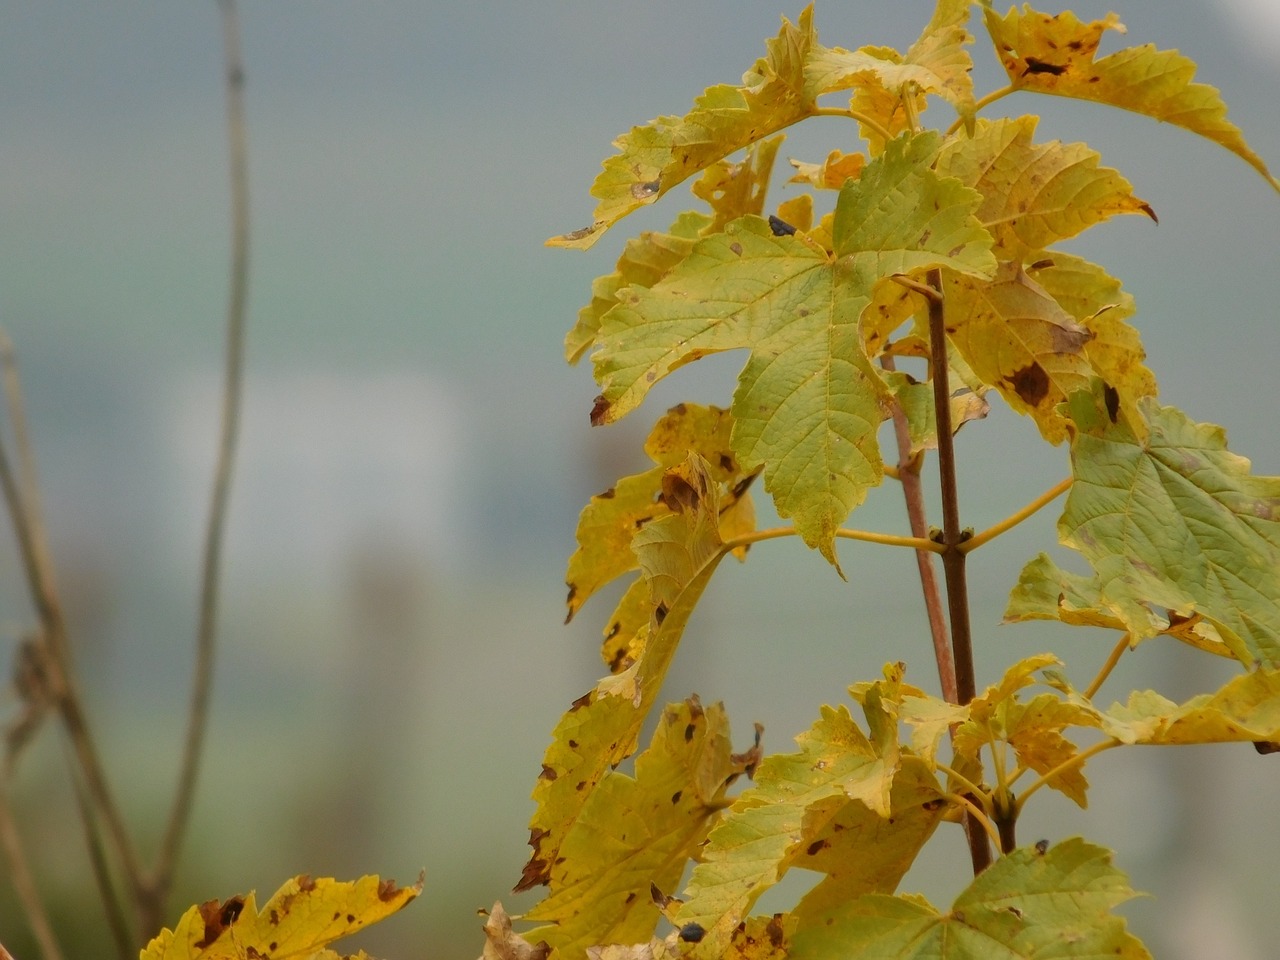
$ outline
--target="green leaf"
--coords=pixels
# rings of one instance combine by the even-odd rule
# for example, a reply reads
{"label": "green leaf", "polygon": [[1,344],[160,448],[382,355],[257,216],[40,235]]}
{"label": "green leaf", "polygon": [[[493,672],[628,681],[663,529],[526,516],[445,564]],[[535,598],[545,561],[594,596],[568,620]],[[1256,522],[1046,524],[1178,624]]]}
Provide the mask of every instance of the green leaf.
{"label": "green leaf", "polygon": [[936,133],[897,140],[840,191],[834,219],[832,256],[800,236],[776,236],[765,221],[748,216],[729,225],[724,234],[703,239],[683,262],[653,288],[629,288],[602,320],[600,344],[593,363],[603,392],[593,412],[594,423],[614,421],[638,405],[653,383],[682,365],[717,351],[751,348],[734,397],[732,446],[745,470],[763,465],[766,484],[782,517],[794,517],[798,533],[834,563],[834,533],[883,475],[876,432],[886,413],[887,391],[860,343],[859,318],[880,278],[941,265],[966,273],[990,274],[994,269],[986,234],[971,217],[978,195],[953,179],[941,178],[930,168],[940,142]]}
{"label": "green leaf", "polygon": [[545,941],[560,956],[580,958],[588,947],[600,944],[631,944],[650,939],[661,915],[651,896],[651,886],[671,890],[679,881],[684,866],[726,803],[723,792],[740,771],[732,762],[728,722],[721,704],[704,709],[695,698],[665,709],[650,747],[636,758],[634,778],[615,771],[608,773],[592,793],[563,843],[551,872],[548,897],[526,914],[526,919],[547,924],[523,935],[531,942]]}
{"label": "green leaf", "polygon": [[1262,159],[1248,146],[1239,128],[1226,119],[1227,108],[1216,88],[1193,82],[1196,63],[1176,51],[1162,51],[1149,44],[1125,49],[1095,60],[1101,36],[1108,30],[1126,31],[1113,12],[1101,20],[1084,23],[1068,10],[1054,16],[1036,11],[1028,4],[1020,11],[1012,9],[1002,17],[987,4],[983,15],[997,54],[1015,88],[1103,103],[1137,112],[1184,128],[1212,140],[1243,158],[1280,192],[1280,181],[1271,175]]}
{"label": "green leaf", "polygon": [[661,116],[614,141],[619,153],[605,161],[590,191],[598,200],[591,226],[547,241],[549,245],[584,249],[592,246],[605,230],[633,211],[651,203],[684,180],[729,155],[812,114],[817,106],[804,85],[804,64],[817,36],[812,26],[812,7],[807,7],[794,25],[784,18],[779,34],[767,43],[767,53],[744,75],[742,85],[716,85],[705,90],[685,117]]}
{"label": "green leaf", "polygon": [[954,902],[951,911],[943,915],[920,897],[893,897],[875,894],[855,898],[818,924],[798,927],[792,938],[791,960],[825,960],[832,957],[874,957],[880,960],[986,960],[993,958],[1096,958],[1101,956],[1150,960],[1149,952],[1126,930],[1124,919],[1111,913],[1111,909],[1134,896],[1124,875],[1110,864],[1110,852],[1072,837],[1041,853],[1035,846],[1016,849],[983,872]]}
{"label": "green leaf", "polygon": [[1130,183],[1114,169],[1099,166],[1100,155],[1083,143],[1033,143],[1038,117],[1025,116],[1014,119],[978,120],[972,137],[957,136],[949,139],[939,155],[937,170],[942,176],[952,176],[984,195],[976,215],[995,239],[993,250],[998,259],[1025,262],[1031,253],[1078,234],[1093,225],[1118,214],[1143,214],[1156,219],[1150,205],[1133,195]]}
{"label": "green leaf", "polygon": [[[942,816],[941,790],[928,767],[912,756],[899,758],[895,730],[876,720],[873,732],[881,744],[868,740],[845,708],[823,707],[819,721],[797,740],[799,754],[767,756],[756,771],[754,787],[739,796],[720,824],[711,832],[691,879],[676,922],[699,924],[706,933],[694,951],[698,957],[717,957],[759,896],[795,865],[827,873],[829,880],[815,889],[804,910],[816,914],[827,908],[828,897],[894,889]],[[868,717],[886,713],[878,701],[868,708]]]}
{"label": "green leaf", "polygon": [[1248,461],[1227,451],[1224,431],[1220,427],[1196,423],[1174,408],[1146,401],[1141,406],[1151,432],[1144,443],[1116,415],[1115,397],[1096,381],[1092,392],[1079,392],[1071,398],[1073,485],[1057,528],[1061,542],[1081,552],[1095,569],[1101,589],[1098,601],[1116,615],[1137,640],[1159,632],[1151,617],[1151,607],[1171,609],[1180,617],[1204,616],[1236,658],[1245,663],[1280,664],[1280,478],[1252,476]]}

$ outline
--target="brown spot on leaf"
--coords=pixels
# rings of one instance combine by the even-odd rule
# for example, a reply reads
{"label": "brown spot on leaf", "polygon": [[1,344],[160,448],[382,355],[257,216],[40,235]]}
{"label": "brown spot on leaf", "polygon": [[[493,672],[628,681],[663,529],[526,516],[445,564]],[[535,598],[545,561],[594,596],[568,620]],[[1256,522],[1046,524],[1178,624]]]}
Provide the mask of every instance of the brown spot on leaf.
{"label": "brown spot on leaf", "polygon": [[1158,217],[1152,207],[1147,202],[1142,202],[1140,205],[1140,209],[1156,223],[1159,223]]}
{"label": "brown spot on leaf", "polygon": [[355,923],[356,919],[355,914],[348,913],[346,916],[346,921],[349,925]]}
{"label": "brown spot on leaf", "polygon": [[1059,76],[1065,73],[1068,68],[1064,65],[1052,64],[1034,57],[1027,56],[1025,59],[1026,66],[1023,72],[1024,76],[1030,74],[1049,74],[1055,76]]}
{"label": "brown spot on leaf", "polygon": [[1280,752],[1280,742],[1256,741],[1253,744],[1256,751],[1261,755],[1268,755]]}
{"label": "brown spot on leaf", "polygon": [[1006,381],[1020,398],[1031,407],[1038,407],[1048,395],[1050,387],[1050,382],[1047,373],[1039,363],[1034,362],[1016,371]]}
{"label": "brown spot on leaf", "polygon": [[1049,841],[1046,839],[1040,839],[1034,846],[1037,854],[1042,856],[1046,854],[1049,847]]}
{"label": "brown spot on leaf", "polygon": [[298,878],[299,892],[309,892],[315,889],[315,881],[308,875],[303,875]]}
{"label": "brown spot on leaf", "polygon": [[740,256],[742,255],[743,251],[741,244],[735,241],[736,242],[731,243],[729,248],[735,255]]}
{"label": "brown spot on leaf", "polygon": [[830,846],[830,842],[825,839],[820,839],[812,842],[807,848],[806,853],[810,856],[816,855],[816,854]]}
{"label": "brown spot on leaf", "polygon": [[659,626],[665,619],[668,612],[668,608],[666,604],[661,602],[655,607],[654,614],[654,619]]}
{"label": "brown spot on leaf", "polygon": [[591,702],[592,696],[592,692],[588,692],[571,703],[570,710],[569,712],[573,712],[583,707],[588,706]]}
{"label": "brown spot on leaf", "polygon": [[637,895],[634,891],[628,893],[627,897],[625,899],[624,903],[629,905],[636,899]]}
{"label": "brown spot on leaf", "polygon": [[1120,397],[1118,392],[1115,387],[1108,383],[1103,385],[1103,394],[1104,402],[1108,417],[1113,424],[1117,423],[1120,407]]}
{"label": "brown spot on leaf", "polygon": [[673,805],[678,803],[682,797],[682,791],[676,791],[671,798],[671,802]]}
{"label": "brown spot on leaf", "polygon": [[927,811],[935,811],[943,807],[946,802],[944,799],[939,797],[940,798],[934,798],[924,802],[921,807]]}
{"label": "brown spot on leaf", "polygon": [[686,742],[690,742],[693,738],[696,732],[696,723],[690,722],[686,727],[684,733],[684,738]]}
{"label": "brown spot on leaf", "polygon": [[554,768],[544,763],[539,778],[550,782],[556,780],[558,775]]}
{"label": "brown spot on leaf", "polygon": [[594,426],[598,426],[606,422],[608,414],[611,408],[611,403],[601,394],[595,398],[590,414],[590,423]]}
{"label": "brown spot on leaf", "polygon": [[611,487],[596,496],[596,499],[607,500],[615,498],[616,494],[616,488]]}
{"label": "brown spot on leaf", "polygon": [[781,946],[785,938],[785,934],[782,923],[782,914],[774,913],[765,929],[765,933],[773,947],[777,948]]}
{"label": "brown spot on leaf", "polygon": [[239,916],[244,904],[243,897],[235,896],[222,903],[215,899],[200,904],[197,909],[204,923],[204,937],[194,945],[202,949],[213,944],[221,935]]}
{"label": "brown spot on leaf", "polygon": [[725,454],[721,454],[719,458],[719,467],[726,472],[733,472],[734,468],[734,461],[731,455]]}

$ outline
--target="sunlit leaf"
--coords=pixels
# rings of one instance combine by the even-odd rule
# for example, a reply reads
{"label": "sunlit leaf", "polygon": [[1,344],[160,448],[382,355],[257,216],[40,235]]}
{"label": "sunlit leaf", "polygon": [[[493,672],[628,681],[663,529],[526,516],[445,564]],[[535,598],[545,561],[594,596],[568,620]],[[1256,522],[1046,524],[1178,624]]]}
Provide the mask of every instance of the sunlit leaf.
{"label": "sunlit leaf", "polygon": [[650,940],[661,915],[650,894],[651,887],[670,890],[678,884],[686,860],[692,855],[726,802],[723,793],[737,772],[731,759],[728,722],[720,704],[704,709],[695,699],[666,708],[649,748],[636,758],[634,778],[616,771],[607,774],[592,793],[562,844],[551,872],[548,897],[526,914],[526,919],[546,924],[524,935],[531,941],[544,941],[564,957],[580,956],[589,946],[614,943],[627,944]]}
{"label": "sunlit leaf", "polygon": [[798,533],[834,563],[834,532],[883,474],[875,432],[886,414],[887,391],[862,348],[857,324],[877,280],[893,274],[945,264],[965,273],[989,274],[994,270],[985,233],[970,216],[979,197],[955,181],[938,177],[929,167],[940,142],[934,133],[893,142],[883,155],[841,189],[834,220],[832,257],[799,236],[776,236],[767,223],[751,216],[731,223],[724,234],[705,238],[671,274],[650,289],[629,288],[601,323],[601,348],[593,358],[603,393],[593,413],[597,422],[613,421],[637,406],[654,382],[684,364],[711,353],[744,347],[753,350],[735,391],[733,448],[745,470],[763,464],[765,481],[781,516],[794,518]]}
{"label": "sunlit leaf", "polygon": [[859,176],[866,162],[866,157],[860,153],[847,154],[839,150],[832,150],[822,163],[807,163],[795,160],[790,161],[796,172],[789,182],[794,183],[806,183],[818,189],[839,190],[848,179]]}
{"label": "sunlit leaf", "polygon": [[322,951],[327,945],[390,916],[418,896],[422,887],[421,879],[411,887],[397,887],[394,882],[369,875],[354,882],[300,876],[286,882],[260,910],[252,893],[222,901],[212,900],[187,910],[172,930],[166,928],[140,953],[140,960],[242,960],[246,957],[270,957],[274,960],[306,960]]}
{"label": "sunlit leaf", "polygon": [[811,8],[804,9],[796,25],[784,19],[780,33],[767,43],[767,53],[744,75],[742,85],[723,84],[708,88],[695,102],[693,109],[683,117],[662,116],[625,134],[613,143],[620,153],[606,160],[590,191],[598,200],[591,226],[547,241],[552,246],[589,248],[604,231],[626,215],[653,202],[682,181],[740,149],[812,114],[817,106],[804,85],[804,63],[815,41]]}
{"label": "sunlit leaf", "polygon": [[1012,119],[978,120],[972,137],[953,136],[940,152],[937,169],[940,174],[954,177],[982,192],[983,200],[975,216],[988,228],[994,240],[993,251],[999,260],[1027,261],[1029,254],[1071,237],[1104,220],[1119,214],[1155,215],[1148,204],[1133,195],[1130,183],[1116,171],[1099,165],[1100,154],[1081,143],[1034,143],[1037,117],[1027,116]]}
{"label": "sunlit leaf", "polygon": [[983,10],[987,28],[1012,85],[1016,88],[1103,103],[1139,113],[1185,128],[1220,144],[1244,159],[1280,191],[1280,182],[1271,175],[1262,159],[1247,145],[1240,130],[1226,119],[1227,107],[1215,87],[1193,82],[1195,63],[1176,51],[1162,51],[1149,44],[1130,48],[1096,59],[1098,45],[1105,30],[1125,31],[1114,12],[1100,20],[1084,23],[1068,10],[1053,16],[1033,10],[1029,4],[1001,16],[988,6]]}
{"label": "sunlit leaf", "polygon": [[692,186],[692,192],[711,207],[713,214],[712,221],[704,228],[703,234],[720,232],[728,222],[748,214],[762,215],[770,177],[778,149],[784,138],[780,135],[756,143],[749,147],[744,158],[738,162],[720,160],[706,168]]}
{"label": "sunlit leaf", "polygon": [[1151,608],[1172,610],[1184,618],[1199,614],[1212,624],[1234,655],[1244,663],[1280,664],[1280,478],[1251,475],[1248,461],[1227,451],[1222,428],[1193,422],[1176,409],[1145,400],[1143,410],[1151,432],[1144,443],[1117,416],[1114,395],[1095,382],[1093,391],[1074,394],[1068,409],[1075,426],[1072,447],[1074,483],[1058,526],[1060,541],[1084,554],[1097,574],[1101,600],[1138,639],[1153,635]]}
{"label": "sunlit leaf", "polygon": [[1215,693],[1199,695],[1180,705],[1152,691],[1135,691],[1124,705],[1115,704],[1099,717],[1104,732],[1126,744],[1166,745],[1223,742],[1280,742],[1280,670],[1260,669],[1233,678]]}
{"label": "sunlit leaf", "polygon": [[920,897],[896,897],[874,894],[858,897],[837,908],[820,924],[799,926],[792,938],[791,960],[824,960],[831,957],[874,957],[878,960],[989,960],[993,958],[1080,958],[1117,957],[1126,960],[1150,960],[1150,955],[1126,929],[1124,920],[1111,912],[1114,907],[1135,896],[1123,874],[1111,865],[1109,852],[1073,837],[1041,852],[1035,847],[1019,848],[990,866],[955,900],[951,910],[943,915]]}

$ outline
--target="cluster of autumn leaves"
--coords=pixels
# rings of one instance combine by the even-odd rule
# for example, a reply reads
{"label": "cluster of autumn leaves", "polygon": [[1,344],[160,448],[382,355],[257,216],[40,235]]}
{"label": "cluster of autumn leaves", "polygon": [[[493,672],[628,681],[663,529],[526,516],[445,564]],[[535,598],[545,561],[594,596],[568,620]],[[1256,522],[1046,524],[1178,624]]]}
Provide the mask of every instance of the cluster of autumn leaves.
{"label": "cluster of autumn leaves", "polygon": [[[1123,745],[1253,741],[1265,750],[1280,740],[1280,478],[1252,476],[1248,462],[1227,452],[1223,432],[1161,404],[1132,317],[1134,301],[1103,268],[1052,247],[1115,214],[1156,215],[1088,146],[1035,140],[1035,117],[988,120],[979,113],[1008,93],[1026,90],[1105,103],[1182,126],[1226,146],[1280,188],[1185,56],[1143,45],[1098,58],[1099,39],[1120,22],[981,5],[981,18],[1009,84],[979,100],[970,79],[968,0],[939,0],[930,23],[906,53],[874,45],[853,51],[819,45],[809,10],[787,22],[740,84],[708,88],[685,116],[662,116],[621,136],[591,190],[598,201],[592,225],[550,242],[585,249],[612,225],[688,180],[707,209],[679,214],[669,229],[629,240],[612,274],[598,279],[565,344],[571,363],[590,353],[601,390],[591,420],[610,423],[637,407],[657,380],[708,354],[734,349],[749,352],[729,409],[683,404],[660,417],[645,446],[654,465],[590,500],[567,572],[569,618],[605,584],[630,579],[603,632],[608,675],[569,709],[555,729],[534,792],[530,858],[517,889],[547,888],[518,934],[499,905],[486,926],[485,960],[642,960],[853,956],[979,958],[998,947],[1020,957],[1057,943],[1063,956],[1149,956],[1112,909],[1133,894],[1105,850],[1077,839],[1012,849],[978,877],[945,912],[896,887],[939,824],[977,811],[988,825],[1013,823],[1022,803],[1046,786],[1085,805],[1089,757]],[[1046,553],[1028,563],[1012,593],[1006,620],[1044,619],[1111,629],[1129,646],[1163,633],[1240,663],[1246,670],[1219,690],[1177,705],[1147,690],[1105,710],[1070,683],[1050,654],[1022,660],[970,704],[952,704],[906,682],[901,663],[849,690],[863,722],[846,706],[827,707],[791,753],[761,757],[759,742],[735,754],[723,708],[692,699],[665,707],[646,749],[639,741],[690,615],[721,560],[769,537],[796,534],[833,564],[848,515],[887,474],[876,431],[895,408],[905,413],[915,453],[938,443],[930,385],[896,371],[894,360],[930,356],[926,299],[944,302],[953,426],[984,415],[991,391],[1034,421],[1046,442],[1069,445],[1072,481],[1058,536],[1090,564],[1088,576],[1062,571]],[[248,899],[232,919],[215,903],[151,945],[147,959],[205,956],[292,957]],[[766,194],[785,126],[832,113],[854,119],[869,150],[792,164],[805,192],[769,209]],[[815,872],[818,881],[786,914],[752,916],[755,901],[794,866]],[[413,887],[342,910],[325,902],[308,910],[347,928],[412,897]],[[758,531],[751,496],[758,479],[791,529]],[[931,96],[952,106],[956,120],[942,132],[922,128]],[[213,951],[235,939],[240,953]]]}

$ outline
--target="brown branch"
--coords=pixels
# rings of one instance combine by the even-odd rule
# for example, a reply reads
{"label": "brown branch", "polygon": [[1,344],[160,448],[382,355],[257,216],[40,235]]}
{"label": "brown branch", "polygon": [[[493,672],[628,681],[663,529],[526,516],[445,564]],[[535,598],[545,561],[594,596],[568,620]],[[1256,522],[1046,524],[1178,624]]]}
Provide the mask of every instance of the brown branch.
{"label": "brown branch", "polygon": [[[961,547],[963,534],[960,524],[956,467],[950,406],[949,370],[946,346],[945,310],[940,269],[933,269],[928,272],[927,282],[940,296],[928,300],[931,360],[943,519],[942,541],[944,548],[942,555],[956,678],[957,703],[967,704],[974,698],[976,687],[969,614],[965,554]],[[971,815],[965,822],[975,876],[991,864],[991,852],[986,835]]]}
{"label": "brown branch", "polygon": [[209,710],[216,642],[222,548],[238,432],[243,386],[243,363],[249,256],[249,199],[246,127],[244,104],[244,69],[240,46],[238,15],[234,0],[218,0],[223,34],[227,104],[232,239],[220,436],[212,495],[204,538],[193,686],[180,772],[175,798],[157,856],[152,880],[139,911],[145,937],[160,929],[182,839],[189,824]]}
{"label": "brown branch", "polygon": [[[932,551],[916,550],[915,554],[931,635],[942,694],[948,702],[958,703],[955,670],[940,590],[932,557]],[[928,527],[923,490],[920,479],[920,462],[912,456],[909,429],[906,416],[900,404],[894,403],[892,415],[898,456],[898,478],[901,483],[912,535],[918,539],[928,539]],[[895,359],[888,353],[880,358],[881,366],[888,371],[896,371]]]}

